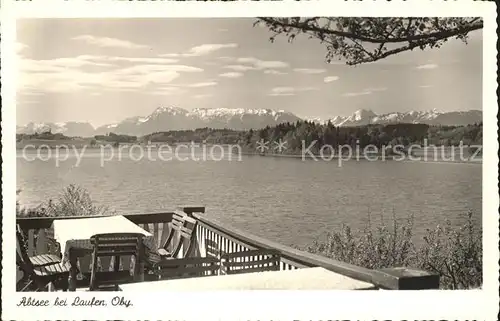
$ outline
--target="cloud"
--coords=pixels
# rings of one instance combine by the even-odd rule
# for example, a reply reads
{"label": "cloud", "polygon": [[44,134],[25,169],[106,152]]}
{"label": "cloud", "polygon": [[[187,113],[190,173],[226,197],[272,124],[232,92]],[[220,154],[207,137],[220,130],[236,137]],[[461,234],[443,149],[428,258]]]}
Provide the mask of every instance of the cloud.
{"label": "cloud", "polygon": [[214,95],[210,94],[200,94],[192,96],[196,99],[200,99],[212,97]]}
{"label": "cloud", "polygon": [[191,48],[190,52],[192,55],[199,56],[209,54],[215,51],[226,48],[235,48],[239,46],[235,43],[231,43],[227,44],[205,44]]}
{"label": "cloud", "polygon": [[152,58],[146,57],[142,58],[138,57],[108,57],[107,59],[111,61],[134,62],[132,63],[142,63],[163,64],[167,64],[174,63],[178,62],[178,59],[157,58]]}
{"label": "cloud", "polygon": [[294,88],[292,87],[276,87],[271,90],[274,92],[287,92],[294,91]]}
{"label": "cloud", "polygon": [[320,69],[302,68],[297,68],[293,69],[295,72],[307,74],[318,74],[326,72],[326,70],[324,69]]}
{"label": "cloud", "polygon": [[88,44],[97,46],[102,47],[121,48],[134,49],[145,49],[150,47],[148,46],[134,43],[126,40],[122,40],[114,38],[101,37],[97,37],[90,35],[80,35],[71,39],[74,40],[79,40],[87,43]]}
{"label": "cloud", "polygon": [[197,46],[191,48],[188,52],[184,53],[170,53],[158,55],[161,57],[196,57],[210,54],[221,49],[236,48],[239,46],[235,43],[229,43],[227,44],[204,44]]}
{"label": "cloud", "polygon": [[231,61],[237,64],[230,64],[223,67],[223,68],[241,72],[250,71],[263,71],[267,74],[276,74],[274,75],[283,74],[287,74],[275,69],[281,69],[288,68],[289,64],[285,62],[281,61],[275,61],[263,60],[253,57],[242,57],[238,58],[230,57],[219,57],[219,59],[226,61]]}
{"label": "cloud", "polygon": [[206,87],[217,85],[217,82],[213,81],[209,81],[211,82],[205,82],[195,83],[187,85],[187,87],[195,88]]}
{"label": "cloud", "polygon": [[372,94],[372,92],[368,91],[365,91],[361,92],[352,92],[344,93],[343,96],[348,97],[352,97],[366,95]]}
{"label": "cloud", "polygon": [[299,88],[291,87],[275,87],[274,89],[273,87],[269,96],[290,96],[294,95],[299,92],[318,90],[318,88],[312,87],[297,87]]}
{"label": "cloud", "polygon": [[335,81],[339,79],[339,77],[337,76],[328,76],[324,78],[324,82],[327,83]]}
{"label": "cloud", "polygon": [[178,87],[160,87],[150,93],[154,95],[168,96],[173,95],[177,95],[185,92],[186,91]]}
{"label": "cloud", "polygon": [[245,74],[238,72],[226,72],[228,73],[223,73],[219,75],[220,77],[233,78],[238,78],[243,76]]}
{"label": "cloud", "polygon": [[368,95],[372,94],[376,92],[386,91],[388,89],[384,87],[380,87],[382,88],[367,88],[360,92],[351,92],[345,93],[341,96],[350,97],[354,97],[359,96]]}
{"label": "cloud", "polygon": [[228,69],[229,69],[237,71],[242,71],[255,70],[255,67],[251,66],[239,65],[229,65],[222,67]]}
{"label": "cloud", "polygon": [[15,47],[16,53],[19,53],[29,48],[29,46],[25,44],[17,42],[16,44],[15,42]]}
{"label": "cloud", "polygon": [[284,75],[288,74],[286,72],[282,72],[277,70],[269,69],[265,70],[264,71],[265,74],[278,75]]}
{"label": "cloud", "polygon": [[[20,73],[20,91],[59,92],[72,92],[84,90],[93,90],[97,87],[104,90],[123,91],[139,91],[145,87],[157,86],[170,83],[180,77],[181,73],[201,73],[203,69],[193,66],[174,64],[153,64],[161,61],[148,58],[111,57],[83,55],[75,57],[68,57],[45,60],[20,59],[19,65]],[[149,62],[145,64],[136,64],[126,67],[120,66],[110,63],[114,61],[139,62]],[[164,62],[173,62],[173,60],[165,60]]]}
{"label": "cloud", "polygon": [[186,65],[166,65],[146,64],[143,65],[137,65],[130,67],[124,68],[119,71],[121,73],[131,73],[136,74],[134,73],[146,74],[152,72],[161,72],[165,71],[174,72],[201,72],[205,70],[197,67]]}
{"label": "cloud", "polygon": [[386,91],[387,89],[387,87],[376,87],[374,88],[366,88],[365,91],[375,92]]}
{"label": "cloud", "polygon": [[285,62],[279,61],[268,61],[262,60],[252,57],[244,57],[240,58],[235,59],[238,63],[249,64],[258,70],[269,69],[288,68],[289,64]]}
{"label": "cloud", "polygon": [[61,73],[67,72],[72,70],[70,69],[81,68],[87,66],[92,66],[109,67],[113,66],[113,64],[96,62],[88,60],[86,56],[76,56],[78,57],[62,58],[58,58],[46,60],[21,59],[19,64],[19,68],[21,72],[31,73],[42,72],[52,73],[63,72]]}
{"label": "cloud", "polygon": [[123,57],[82,55],[72,58],[58,58],[50,60],[34,61],[34,64],[44,63],[48,65],[58,65],[65,68],[70,67],[81,67],[86,65],[103,66],[107,66],[118,67],[110,62],[118,62],[143,63],[145,64],[136,64],[132,66],[123,68],[121,72],[152,72],[169,70],[167,71],[190,72],[202,72],[204,69],[197,67],[185,65],[175,64],[178,60],[161,58],[141,57]]}
{"label": "cloud", "polygon": [[21,101],[17,101],[18,104],[28,105],[29,104],[39,104],[39,101],[33,100],[25,100]]}
{"label": "cloud", "polygon": [[[56,58],[59,59],[71,59],[75,60],[84,61],[88,64],[93,63],[97,65],[100,63],[104,63],[108,65],[113,62],[144,63],[157,64],[168,64],[177,63],[178,59],[157,58],[153,57],[134,57],[112,56],[107,56],[85,55],[80,55],[80,56],[68,58]],[[50,60],[53,61],[54,59]]]}
{"label": "cloud", "polygon": [[40,92],[34,91],[22,91],[24,92],[19,92],[18,95],[23,96],[44,96],[45,94]]}
{"label": "cloud", "polygon": [[420,65],[416,67],[416,69],[423,70],[433,69],[438,68],[438,65],[436,64],[423,64],[425,65]]}

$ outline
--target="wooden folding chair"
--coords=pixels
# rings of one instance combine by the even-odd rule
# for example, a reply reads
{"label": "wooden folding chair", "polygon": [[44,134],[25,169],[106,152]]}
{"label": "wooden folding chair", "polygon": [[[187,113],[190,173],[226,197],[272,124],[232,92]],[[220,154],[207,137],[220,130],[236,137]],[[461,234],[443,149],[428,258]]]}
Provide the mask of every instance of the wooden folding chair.
{"label": "wooden folding chair", "polygon": [[56,290],[61,289],[65,292],[68,288],[68,280],[70,268],[70,263],[62,263],[60,258],[54,255],[50,255],[46,254],[30,257],[27,252],[22,234],[19,227],[16,232],[17,245],[16,248],[16,265],[23,272],[23,276],[16,284],[17,291],[42,291],[51,283],[54,285]]}
{"label": "wooden folding chair", "polygon": [[158,254],[161,256],[175,256],[172,254],[177,254],[180,249],[180,237],[182,229],[186,222],[186,218],[188,218],[187,214],[180,211],[175,211],[172,218],[171,227],[169,234],[166,240],[162,246],[158,250]]}
{"label": "wooden folding chair", "polygon": [[[49,265],[61,262],[61,257],[53,254],[41,254],[29,257],[29,259],[34,267]],[[16,229],[17,247],[18,252],[23,251],[28,256],[27,251],[25,246],[26,240],[23,235],[23,233],[19,226],[20,225],[16,225]]]}
{"label": "wooden folding chair", "polygon": [[154,265],[154,270],[159,279],[173,279],[217,275],[220,268],[220,263],[219,259],[212,257],[191,257],[187,258],[163,260]]}
{"label": "wooden folding chair", "polygon": [[[89,291],[103,290],[119,290],[119,284],[139,281],[143,271],[140,270],[140,263],[144,258],[144,248],[143,239],[144,235],[140,233],[111,233],[107,234],[98,234],[91,237],[91,241],[94,247],[92,255],[91,268],[91,274]],[[97,271],[98,265],[98,259],[103,257],[114,257],[113,271]],[[119,271],[121,256],[130,256],[134,258],[135,262],[133,271],[129,270],[130,269]]]}
{"label": "wooden folding chair", "polygon": [[192,253],[195,243],[194,241],[193,243],[194,233],[197,225],[197,221],[193,218],[186,216],[183,219],[183,225],[179,227],[178,223],[173,224],[171,233],[176,234],[176,238],[173,242],[172,240],[173,248],[172,252],[168,251],[164,248],[159,249],[156,253],[149,253],[147,265],[148,263],[150,270],[154,265],[160,261],[169,259],[178,258],[182,248],[183,250],[183,257],[188,257]]}
{"label": "wooden folding chair", "polygon": [[232,274],[247,273],[267,271],[276,271],[280,269],[280,251],[269,249],[258,249],[256,250],[252,250],[230,253],[226,253],[221,256],[221,270],[222,274]]}

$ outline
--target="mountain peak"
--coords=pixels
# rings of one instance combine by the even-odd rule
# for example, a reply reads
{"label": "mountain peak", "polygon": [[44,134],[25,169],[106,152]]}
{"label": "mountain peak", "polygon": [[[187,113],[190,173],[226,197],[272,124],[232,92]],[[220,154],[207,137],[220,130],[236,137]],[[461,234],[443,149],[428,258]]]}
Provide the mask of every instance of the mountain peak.
{"label": "mountain peak", "polygon": [[150,115],[140,120],[141,123],[146,122],[151,119],[156,118],[162,115],[174,115],[172,116],[181,115],[185,115],[189,112],[186,110],[178,107],[172,106],[161,106],[157,108],[150,114]]}
{"label": "mountain peak", "polygon": [[353,115],[356,120],[360,120],[369,117],[374,117],[378,115],[371,110],[364,109],[360,109],[355,112],[354,113]]}
{"label": "mountain peak", "polygon": [[291,115],[296,116],[291,113],[281,110],[276,111],[271,109],[257,108],[252,109],[238,108],[194,108],[190,114],[197,115],[203,117],[228,117],[250,115],[256,115],[260,116],[269,115],[275,117],[279,116],[283,114]]}
{"label": "mountain peak", "polygon": [[171,106],[160,106],[154,110],[152,114],[159,114],[167,112],[170,113],[187,113],[187,110],[184,109],[179,107]]}
{"label": "mountain peak", "polygon": [[441,112],[435,108],[430,110],[424,111],[395,112],[377,115],[372,110],[361,109],[355,112],[350,116],[344,117],[338,115],[330,120],[334,126],[357,126],[371,124],[407,123],[423,123],[431,125],[464,125],[481,122],[482,118],[482,112],[473,110],[460,112]]}
{"label": "mountain peak", "polygon": [[90,136],[94,134],[95,129],[90,123],[86,122],[80,122],[71,121],[67,122],[48,123],[38,122],[31,122],[23,126],[16,126],[16,132],[23,134],[33,134],[38,133],[38,134],[49,131],[53,133],[59,133],[63,134],[67,136]]}

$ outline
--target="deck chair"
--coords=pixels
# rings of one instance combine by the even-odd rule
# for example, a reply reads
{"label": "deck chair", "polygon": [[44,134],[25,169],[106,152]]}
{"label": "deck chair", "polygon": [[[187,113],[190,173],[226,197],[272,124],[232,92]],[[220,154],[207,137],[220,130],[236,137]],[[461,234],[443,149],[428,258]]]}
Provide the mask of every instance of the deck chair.
{"label": "deck chair", "polygon": [[[30,256],[29,259],[34,267],[49,265],[61,262],[61,257],[53,254],[39,254],[41,255]],[[16,226],[17,248],[18,252],[23,251],[28,255],[26,250],[25,243],[26,245],[26,240],[23,235],[23,233],[18,224]]]}
{"label": "deck chair", "polygon": [[187,258],[163,260],[154,265],[154,270],[159,279],[174,279],[217,275],[220,268],[220,263],[219,259],[212,257],[191,257]]}
{"label": "deck chair", "polygon": [[[119,284],[139,281],[140,273],[143,273],[139,269],[139,262],[144,259],[144,248],[143,239],[144,235],[140,233],[110,233],[106,234],[98,234],[91,237],[91,243],[94,245],[91,262],[91,271],[89,291],[106,290],[113,290],[118,291]],[[114,263],[111,271],[98,271],[98,259],[103,257],[114,257]],[[130,256],[134,258],[135,262],[133,270],[119,270],[121,256]]]}
{"label": "deck chair", "polygon": [[170,242],[172,245],[172,249],[173,250],[169,251],[165,248],[168,246],[161,248],[155,253],[150,253],[149,258],[150,267],[161,260],[176,258],[179,256],[181,250],[187,243],[187,248],[184,253],[183,257],[188,257],[191,253],[194,247],[193,236],[197,225],[197,221],[193,218],[187,216],[187,215],[182,218],[183,223],[180,225],[180,220],[178,220],[172,224],[172,229],[169,235],[173,235]]}
{"label": "deck chair", "polygon": [[187,214],[180,211],[175,211],[172,218],[171,227],[169,234],[166,240],[157,251],[160,256],[172,256],[177,251],[178,253],[180,233],[186,222],[186,218],[188,218]]}
{"label": "deck chair", "polygon": [[16,231],[17,244],[16,249],[16,264],[23,274],[22,278],[17,282],[16,287],[17,291],[43,291],[50,284],[54,285],[56,290],[60,289],[64,291],[68,290],[68,280],[70,268],[70,262],[62,263],[60,258],[54,255],[41,255],[30,257],[27,252],[22,234],[19,228]]}
{"label": "deck chair", "polygon": [[276,271],[280,269],[280,251],[269,249],[258,249],[256,250],[252,250],[237,252],[223,254],[221,257],[221,274],[234,274],[268,271]]}

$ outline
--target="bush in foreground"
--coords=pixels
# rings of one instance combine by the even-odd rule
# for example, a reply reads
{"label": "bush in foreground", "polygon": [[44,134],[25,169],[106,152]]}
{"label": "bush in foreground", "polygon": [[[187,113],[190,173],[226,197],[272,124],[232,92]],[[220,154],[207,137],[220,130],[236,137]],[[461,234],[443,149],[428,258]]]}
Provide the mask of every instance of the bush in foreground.
{"label": "bush in foreground", "polygon": [[466,289],[477,288],[482,285],[482,242],[481,233],[474,227],[472,211],[469,211],[464,225],[458,228],[452,226],[450,221],[446,220],[444,226],[438,226],[434,229],[428,229],[423,239],[423,244],[417,248],[412,240],[413,234],[413,217],[409,217],[405,223],[400,225],[394,217],[392,221],[392,227],[382,223],[374,232],[370,227],[354,235],[348,225],[344,225],[339,232],[330,233],[325,241],[316,241],[306,249],[314,253],[352,264],[372,269],[403,266],[417,268],[440,274],[440,287],[444,289]]}
{"label": "bush in foreground", "polygon": [[[16,203],[16,217],[50,217],[73,216],[87,216],[106,215],[113,214],[108,208],[101,206],[96,206],[89,193],[84,188],[73,185],[70,185],[64,189],[57,199],[48,201],[47,203],[43,203],[34,208],[22,208],[18,201]],[[59,253],[60,249],[59,246],[52,237],[47,238],[48,253],[55,254]],[[28,231],[24,230],[23,232],[25,240],[24,246],[28,247]],[[38,231],[35,231],[33,236],[36,245],[38,235]],[[18,196],[22,190],[18,190],[16,192]]]}
{"label": "bush in foreground", "polygon": [[[17,202],[16,211],[16,217],[49,217],[72,216],[92,216],[113,214],[107,207],[95,205],[88,191],[81,187],[72,184],[65,188],[57,199],[43,203],[34,208],[21,208],[20,204]],[[19,189],[17,193],[18,195],[21,191]]]}

